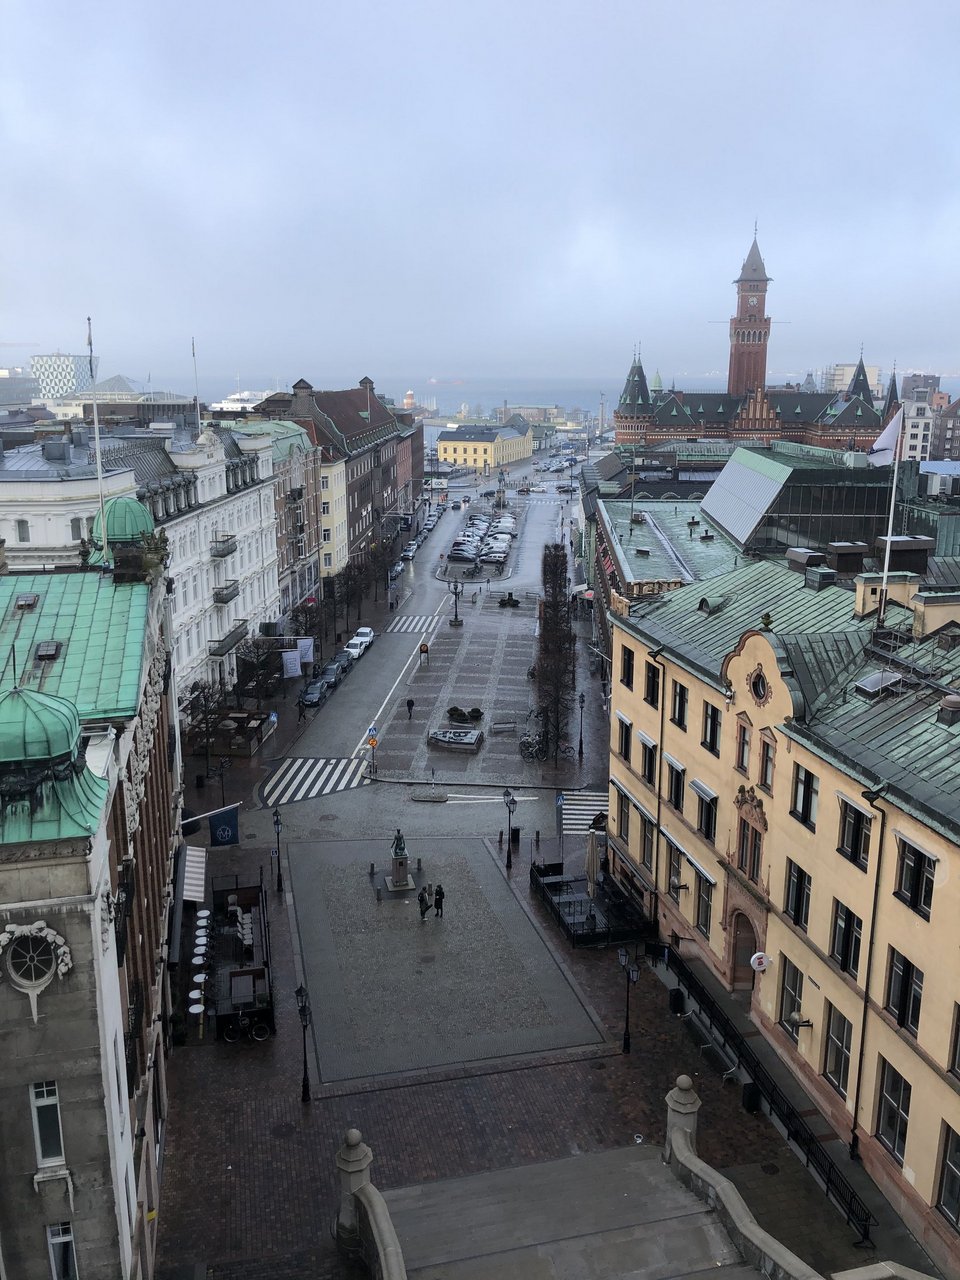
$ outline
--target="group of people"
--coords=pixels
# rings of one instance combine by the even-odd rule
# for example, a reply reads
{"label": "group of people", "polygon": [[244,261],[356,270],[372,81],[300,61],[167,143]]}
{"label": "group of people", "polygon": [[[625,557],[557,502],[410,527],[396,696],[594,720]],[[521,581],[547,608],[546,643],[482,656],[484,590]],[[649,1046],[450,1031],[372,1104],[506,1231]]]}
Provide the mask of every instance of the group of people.
{"label": "group of people", "polygon": [[[442,885],[438,882],[435,888],[433,896],[433,905],[436,917],[443,917],[443,904],[445,895]],[[418,897],[421,921],[424,920],[429,911],[431,903],[426,887],[421,887]]]}

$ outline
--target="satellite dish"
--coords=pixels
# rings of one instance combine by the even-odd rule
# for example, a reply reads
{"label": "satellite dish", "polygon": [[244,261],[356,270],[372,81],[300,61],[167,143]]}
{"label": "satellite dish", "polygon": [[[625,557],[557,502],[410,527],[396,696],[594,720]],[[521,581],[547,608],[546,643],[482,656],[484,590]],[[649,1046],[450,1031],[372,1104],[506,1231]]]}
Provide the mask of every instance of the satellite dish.
{"label": "satellite dish", "polygon": [[771,963],[771,959],[766,953],[758,952],[751,957],[750,962],[751,968],[756,972],[761,973],[767,970]]}

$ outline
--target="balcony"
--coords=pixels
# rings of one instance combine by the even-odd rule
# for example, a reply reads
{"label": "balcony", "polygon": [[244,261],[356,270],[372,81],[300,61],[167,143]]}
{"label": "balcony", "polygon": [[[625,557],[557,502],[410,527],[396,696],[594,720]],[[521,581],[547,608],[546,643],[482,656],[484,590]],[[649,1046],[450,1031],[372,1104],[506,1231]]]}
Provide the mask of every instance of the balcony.
{"label": "balcony", "polygon": [[304,496],[304,486],[292,487],[287,493],[286,498],[287,503],[294,504],[303,500]]}
{"label": "balcony", "polygon": [[208,656],[213,657],[225,657],[239,644],[247,638],[249,621],[241,619],[237,621],[233,628],[221,639],[208,642]]}
{"label": "balcony", "polygon": [[218,535],[211,541],[210,548],[210,553],[212,557],[221,559],[227,557],[236,552],[238,546],[236,537],[232,535]]}
{"label": "balcony", "polygon": [[237,598],[240,593],[240,585],[238,580],[230,580],[222,585],[213,587],[213,596],[214,602],[218,605],[225,605]]}

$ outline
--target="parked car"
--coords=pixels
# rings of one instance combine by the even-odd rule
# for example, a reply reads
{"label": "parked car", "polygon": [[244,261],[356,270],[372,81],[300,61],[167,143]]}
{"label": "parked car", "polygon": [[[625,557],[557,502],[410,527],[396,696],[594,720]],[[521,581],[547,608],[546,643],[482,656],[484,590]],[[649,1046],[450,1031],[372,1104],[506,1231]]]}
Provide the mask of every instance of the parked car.
{"label": "parked car", "polygon": [[326,682],[332,689],[337,687],[343,678],[344,672],[343,667],[335,659],[322,668],[319,679]]}
{"label": "parked car", "polygon": [[357,629],[352,638],[354,640],[358,640],[362,641],[369,646],[376,639],[376,634],[371,627],[365,626]]}
{"label": "parked car", "polygon": [[402,575],[404,568],[404,564],[401,562],[397,562],[391,569],[389,575],[391,580],[395,580]]}
{"label": "parked car", "polygon": [[329,695],[331,687],[325,679],[319,679],[310,682],[302,692],[300,699],[304,706],[312,707],[321,705]]}
{"label": "parked car", "polygon": [[407,545],[401,553],[401,559],[407,561],[414,561],[418,549],[416,544],[412,543]]}
{"label": "parked car", "polygon": [[370,642],[354,637],[345,645],[345,650],[351,657],[354,662],[358,661],[364,654]]}
{"label": "parked car", "polygon": [[338,662],[343,669],[345,674],[349,672],[352,668],[356,659],[354,655],[350,652],[348,646],[345,646],[334,654],[333,661]]}
{"label": "parked car", "polygon": [[447,557],[448,561],[465,562],[474,562],[477,558],[478,552],[478,548],[455,547],[450,550]]}

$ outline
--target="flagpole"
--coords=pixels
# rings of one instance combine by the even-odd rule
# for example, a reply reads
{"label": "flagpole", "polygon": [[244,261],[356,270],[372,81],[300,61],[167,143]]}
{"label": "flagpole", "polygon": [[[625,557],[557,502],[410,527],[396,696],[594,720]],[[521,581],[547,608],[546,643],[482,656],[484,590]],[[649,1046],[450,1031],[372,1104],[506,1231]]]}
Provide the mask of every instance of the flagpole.
{"label": "flagpole", "polygon": [[92,386],[91,388],[93,413],[94,443],[98,489],[99,507],[101,522],[102,558],[104,567],[109,567],[109,554],[103,483],[103,475],[95,375],[91,317],[87,316],[89,365]]}
{"label": "flagpole", "polygon": [[195,343],[195,338],[191,337],[191,343],[195,382],[195,403],[198,437],[201,432],[200,405],[199,398],[198,376]]}
{"label": "flagpole", "polygon": [[883,625],[887,601],[887,592],[896,501],[901,442],[903,425],[903,407],[897,412],[900,418],[894,451],[891,492],[880,594],[878,610],[877,629],[879,630]]}

